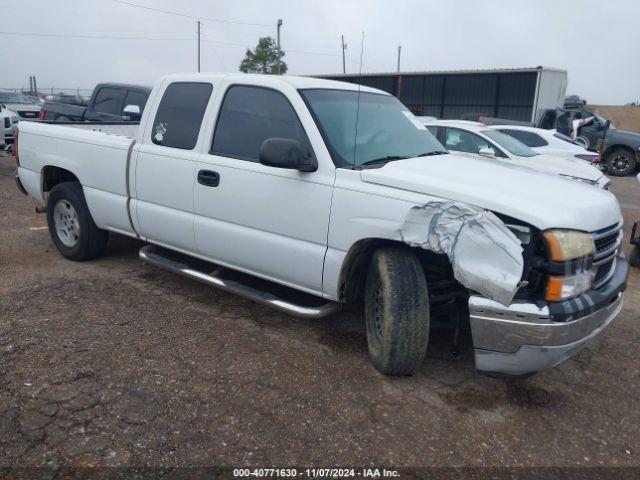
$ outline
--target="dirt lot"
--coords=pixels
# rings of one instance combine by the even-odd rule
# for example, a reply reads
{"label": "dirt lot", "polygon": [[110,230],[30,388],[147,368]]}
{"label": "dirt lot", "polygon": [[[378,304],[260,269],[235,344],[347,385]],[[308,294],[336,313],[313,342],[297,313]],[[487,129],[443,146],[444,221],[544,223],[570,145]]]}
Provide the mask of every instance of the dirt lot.
{"label": "dirt lot", "polygon": [[[595,344],[561,366],[522,381],[508,381],[482,377],[474,371],[470,339],[466,336],[460,357],[451,357],[448,335],[432,336],[426,363],[411,378],[389,378],[378,374],[368,362],[363,328],[357,315],[339,314],[324,320],[299,320],[146,265],[136,258],[141,243],[113,235],[106,258],[86,263],[67,262],[55,250],[45,228],[45,217],[34,212],[35,204],[14,188],[12,156],[0,159],[0,466],[6,469],[29,466],[240,466],[331,466],[342,465],[414,467],[437,466],[640,466],[640,302],[638,269],[631,272],[624,311]],[[624,208],[627,236],[634,219],[640,217],[640,187],[634,177],[614,180],[613,189]]]}
{"label": "dirt lot", "polygon": [[618,129],[634,132],[640,132],[640,107],[618,106],[611,106],[591,105],[586,108],[598,115],[610,120]]}

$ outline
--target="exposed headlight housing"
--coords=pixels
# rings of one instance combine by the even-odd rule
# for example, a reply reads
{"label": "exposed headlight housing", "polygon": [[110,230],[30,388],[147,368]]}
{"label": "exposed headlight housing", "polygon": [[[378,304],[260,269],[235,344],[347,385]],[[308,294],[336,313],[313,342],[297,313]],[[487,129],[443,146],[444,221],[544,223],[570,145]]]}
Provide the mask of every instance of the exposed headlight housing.
{"label": "exposed headlight housing", "polygon": [[562,262],[588,256],[595,254],[595,245],[592,237],[588,233],[572,230],[549,230],[544,232],[544,236],[550,260],[556,262]]}
{"label": "exposed headlight housing", "polygon": [[589,268],[591,263],[589,259],[596,251],[594,242],[590,234],[573,230],[549,230],[543,233],[547,248],[549,260],[556,262],[567,262],[581,259],[585,261],[579,262],[566,276],[549,276],[547,280],[545,299],[549,301],[559,301],[579,295],[592,287],[595,276],[594,269]]}

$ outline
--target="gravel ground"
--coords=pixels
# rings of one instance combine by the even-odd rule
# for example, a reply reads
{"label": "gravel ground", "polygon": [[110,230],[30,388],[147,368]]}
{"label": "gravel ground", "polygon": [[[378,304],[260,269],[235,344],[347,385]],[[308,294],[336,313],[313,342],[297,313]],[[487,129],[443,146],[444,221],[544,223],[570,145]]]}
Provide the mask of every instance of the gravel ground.
{"label": "gravel ground", "polygon": [[[451,357],[449,335],[434,334],[424,365],[411,378],[389,378],[377,373],[367,360],[365,335],[358,314],[339,314],[323,320],[299,320],[141,263],[136,256],[141,243],[112,235],[107,255],[96,261],[76,264],[60,257],[47,233],[45,217],[34,212],[35,203],[18,192],[13,181],[14,159],[0,158],[0,475],[22,467],[75,467],[274,466],[517,467],[640,467],[640,450],[640,343],[638,269],[631,270],[625,307],[620,316],[593,345],[559,367],[519,382],[487,378],[475,373],[469,336],[464,338],[460,357]],[[640,186],[634,178],[614,179],[613,189],[623,206],[628,234],[634,219],[640,217]]]}

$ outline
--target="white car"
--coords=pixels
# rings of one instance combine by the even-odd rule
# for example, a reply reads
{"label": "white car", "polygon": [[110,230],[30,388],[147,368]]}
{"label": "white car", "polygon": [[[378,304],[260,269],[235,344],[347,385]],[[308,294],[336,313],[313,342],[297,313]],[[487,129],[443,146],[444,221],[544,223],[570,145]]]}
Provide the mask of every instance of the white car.
{"label": "white car", "polygon": [[498,160],[525,167],[541,172],[553,174],[579,181],[602,188],[608,189],[611,181],[602,171],[581,159],[543,154],[536,152],[518,140],[497,130],[478,122],[455,120],[439,120],[425,123],[426,128],[449,150],[468,155],[475,156],[479,155],[492,160]]}
{"label": "white car", "polygon": [[20,119],[17,113],[9,109],[0,107],[0,121],[2,124],[2,128],[0,128],[2,135],[0,138],[0,145],[11,145],[13,142],[14,133],[16,129]]}
{"label": "white car", "polygon": [[[502,162],[448,152],[394,96],[368,87],[313,78],[266,75],[187,74],[166,76],[155,85],[134,138],[37,122],[20,122],[16,139],[17,187],[46,206],[47,223],[55,246],[63,256],[79,262],[104,254],[109,231],[150,242],[139,253],[144,261],[294,315],[317,318],[364,300],[363,314],[371,361],[382,373],[407,374],[424,363],[431,322],[442,321],[456,329],[458,314],[469,316],[478,370],[491,374],[524,375],[554,366],[578,352],[611,323],[621,309],[629,266],[620,250],[622,218],[617,200],[610,192]],[[265,280],[260,285],[237,276],[236,270]],[[272,283],[298,290],[295,294]]]}
{"label": "white car", "polygon": [[575,158],[585,161],[595,166],[601,162],[600,154],[588,150],[578,143],[567,136],[554,130],[547,130],[533,127],[512,125],[494,125],[489,127],[513,137],[540,154],[559,156],[572,159]]}

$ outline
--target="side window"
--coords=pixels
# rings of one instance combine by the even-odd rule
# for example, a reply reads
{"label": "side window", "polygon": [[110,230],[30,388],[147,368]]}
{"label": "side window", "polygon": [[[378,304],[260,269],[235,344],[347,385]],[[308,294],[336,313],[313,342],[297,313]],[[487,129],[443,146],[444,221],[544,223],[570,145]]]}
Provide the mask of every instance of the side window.
{"label": "side window", "polygon": [[447,128],[445,134],[445,139],[444,146],[449,150],[478,154],[479,150],[483,148],[495,148],[486,140],[472,133],[462,130],[454,128]]}
{"label": "side window", "polygon": [[190,150],[195,147],[204,115],[212,90],[212,85],[208,83],[184,82],[177,82],[169,85],[165,91],[161,100],[153,123],[152,140],[154,144],[176,148]]}
{"label": "side window", "polygon": [[311,146],[297,115],[291,104],[283,94],[274,90],[265,88],[238,85],[228,88],[219,113],[212,145],[211,153],[245,160],[257,162],[259,158],[259,151],[262,144],[267,138],[284,138],[298,140],[301,144],[304,151],[312,155]]}
{"label": "side window", "polygon": [[539,135],[535,133],[521,130],[507,129],[502,129],[501,132],[506,134],[518,140],[523,143],[529,147],[538,147],[547,146],[548,142]]}
{"label": "side window", "polygon": [[106,87],[102,87],[96,95],[94,103],[94,109],[96,112],[115,115],[120,115],[123,107],[122,102],[124,93],[122,89]]}
{"label": "side window", "polygon": [[142,92],[129,90],[131,91],[128,91],[123,104],[123,108],[129,105],[135,105],[139,107],[142,114],[142,110],[143,111],[147,101],[147,95]]}
{"label": "side window", "polygon": [[438,138],[438,127],[434,126],[429,126],[427,125],[426,127],[429,132],[435,137]]}

